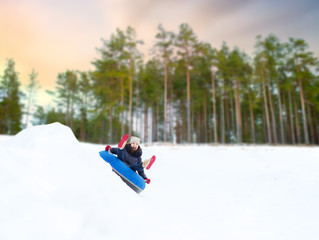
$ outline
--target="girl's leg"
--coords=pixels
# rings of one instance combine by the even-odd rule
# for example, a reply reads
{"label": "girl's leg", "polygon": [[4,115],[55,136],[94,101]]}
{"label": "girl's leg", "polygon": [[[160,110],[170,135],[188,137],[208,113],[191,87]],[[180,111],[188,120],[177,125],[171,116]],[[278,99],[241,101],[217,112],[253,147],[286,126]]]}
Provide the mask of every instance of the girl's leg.
{"label": "girl's leg", "polygon": [[134,171],[139,171],[137,172],[143,171],[144,168],[142,167],[142,163],[138,164],[136,164],[129,167]]}
{"label": "girl's leg", "polygon": [[124,151],[119,149],[117,152],[117,158],[121,160],[123,163],[124,161]]}

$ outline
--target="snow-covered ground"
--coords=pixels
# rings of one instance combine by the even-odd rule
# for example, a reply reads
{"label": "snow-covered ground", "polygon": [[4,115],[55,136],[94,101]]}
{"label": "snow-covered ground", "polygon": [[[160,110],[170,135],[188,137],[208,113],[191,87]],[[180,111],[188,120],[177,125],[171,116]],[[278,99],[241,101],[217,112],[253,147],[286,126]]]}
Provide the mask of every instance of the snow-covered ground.
{"label": "snow-covered ground", "polygon": [[110,167],[98,154],[106,146],[78,142],[70,129],[58,123],[50,125],[31,127],[12,137],[0,136],[0,240],[59,240],[70,239],[75,240],[98,239],[163,239],[274,240],[319,240],[319,147],[299,147],[192,145],[164,145],[142,146],[144,159],[156,154],[157,159],[151,169],[145,172],[152,181],[140,195],[136,194],[112,171]]}

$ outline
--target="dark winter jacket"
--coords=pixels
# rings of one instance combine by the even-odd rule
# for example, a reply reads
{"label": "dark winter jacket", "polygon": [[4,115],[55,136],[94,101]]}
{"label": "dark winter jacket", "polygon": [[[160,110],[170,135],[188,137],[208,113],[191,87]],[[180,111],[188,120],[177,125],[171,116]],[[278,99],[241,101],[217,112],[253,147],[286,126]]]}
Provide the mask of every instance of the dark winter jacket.
{"label": "dark winter jacket", "polygon": [[111,153],[116,154],[121,161],[122,161],[129,167],[134,171],[137,171],[142,178],[147,178],[144,172],[144,170],[142,166],[142,160],[141,158],[142,154],[142,150],[139,145],[137,151],[133,151],[130,144],[128,144],[124,147],[125,148],[121,150],[118,148],[113,148],[111,149]]}

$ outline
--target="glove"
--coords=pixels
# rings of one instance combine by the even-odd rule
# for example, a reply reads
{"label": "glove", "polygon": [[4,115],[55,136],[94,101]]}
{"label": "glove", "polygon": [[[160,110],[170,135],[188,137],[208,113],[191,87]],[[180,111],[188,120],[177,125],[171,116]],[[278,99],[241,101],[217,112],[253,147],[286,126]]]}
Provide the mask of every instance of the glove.
{"label": "glove", "polygon": [[151,181],[150,179],[146,178],[144,179],[145,183],[149,184]]}
{"label": "glove", "polygon": [[105,147],[105,151],[110,151],[112,149],[110,145],[108,145]]}

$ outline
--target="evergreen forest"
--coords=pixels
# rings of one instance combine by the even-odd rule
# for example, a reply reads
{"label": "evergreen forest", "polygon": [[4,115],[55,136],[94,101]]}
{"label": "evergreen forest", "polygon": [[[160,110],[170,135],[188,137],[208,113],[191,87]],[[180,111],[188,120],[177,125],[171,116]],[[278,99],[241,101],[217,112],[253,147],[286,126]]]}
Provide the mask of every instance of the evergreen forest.
{"label": "evergreen forest", "polygon": [[273,33],[265,37],[256,36],[253,56],[248,55],[237,47],[230,49],[225,41],[219,49],[214,47],[209,43],[201,41],[188,23],[182,23],[177,32],[168,31],[159,23],[150,55],[147,59],[138,48],[144,43],[138,36],[134,28],[118,29],[107,39],[102,39],[101,45],[96,48],[99,57],[92,59],[91,63],[94,70],[89,71],[73,70],[57,73],[55,91],[50,92],[55,102],[55,107],[47,108],[36,103],[36,92],[40,85],[36,71],[32,69],[27,86],[23,92],[14,59],[7,59],[5,69],[0,75],[0,134],[15,134],[27,127],[29,120],[33,125],[48,124],[54,122],[59,122],[70,127],[80,141],[98,143],[116,143],[124,133],[128,133],[142,138],[142,143],[162,142],[179,143],[252,144],[294,144],[319,145],[319,63],[305,40],[296,38],[289,38],[287,42],[282,42]]}

